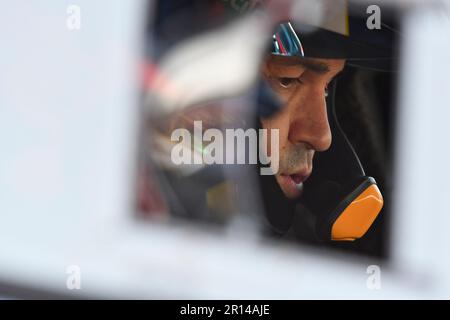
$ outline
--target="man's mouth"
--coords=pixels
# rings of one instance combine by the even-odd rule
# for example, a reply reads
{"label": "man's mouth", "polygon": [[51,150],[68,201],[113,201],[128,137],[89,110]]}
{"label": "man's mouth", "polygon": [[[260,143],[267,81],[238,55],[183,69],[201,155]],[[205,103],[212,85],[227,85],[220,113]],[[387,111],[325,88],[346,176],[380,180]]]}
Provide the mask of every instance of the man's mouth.
{"label": "man's mouth", "polygon": [[299,197],[303,193],[304,187],[304,183],[310,175],[310,172],[301,172],[303,173],[284,174],[280,174],[279,178],[278,180],[281,188],[285,194],[289,198],[295,198]]}
{"label": "man's mouth", "polygon": [[299,174],[293,174],[289,176],[291,177],[291,178],[294,182],[294,183],[298,184],[302,184],[306,179],[307,178],[303,175]]}

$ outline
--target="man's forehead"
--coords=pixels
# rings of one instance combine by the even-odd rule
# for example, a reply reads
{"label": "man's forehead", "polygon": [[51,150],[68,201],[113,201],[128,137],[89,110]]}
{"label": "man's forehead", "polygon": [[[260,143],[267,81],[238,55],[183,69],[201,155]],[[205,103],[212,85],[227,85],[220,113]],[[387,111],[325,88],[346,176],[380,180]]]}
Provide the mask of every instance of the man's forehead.
{"label": "man's forehead", "polygon": [[284,69],[307,69],[320,74],[325,74],[333,71],[338,72],[342,70],[346,61],[342,59],[324,59],[314,58],[292,57],[278,56],[274,55],[270,55],[267,61],[268,64],[271,69],[277,68]]}

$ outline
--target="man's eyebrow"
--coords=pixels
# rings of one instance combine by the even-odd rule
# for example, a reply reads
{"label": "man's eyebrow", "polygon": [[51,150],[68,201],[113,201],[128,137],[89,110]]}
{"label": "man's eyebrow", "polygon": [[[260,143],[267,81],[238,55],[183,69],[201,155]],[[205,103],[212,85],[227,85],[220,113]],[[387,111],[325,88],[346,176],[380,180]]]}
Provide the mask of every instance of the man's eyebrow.
{"label": "man's eyebrow", "polygon": [[320,62],[315,62],[307,60],[301,59],[303,60],[299,60],[299,63],[307,69],[312,71],[316,73],[323,74],[330,72],[330,69],[328,65],[324,63]]}

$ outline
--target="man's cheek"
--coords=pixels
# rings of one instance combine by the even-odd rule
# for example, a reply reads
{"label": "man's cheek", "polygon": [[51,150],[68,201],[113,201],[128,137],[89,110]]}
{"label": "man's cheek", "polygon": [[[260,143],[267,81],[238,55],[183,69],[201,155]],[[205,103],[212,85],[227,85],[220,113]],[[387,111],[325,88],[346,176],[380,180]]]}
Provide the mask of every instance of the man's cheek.
{"label": "man's cheek", "polygon": [[283,136],[281,136],[282,133],[280,129],[276,128],[275,128],[268,129],[267,149],[267,153],[269,157],[273,157],[276,152],[277,154],[277,158],[280,158],[280,155],[282,151],[285,147],[285,140]]}
{"label": "man's cheek", "polygon": [[260,175],[274,175],[278,173],[279,169],[279,154],[280,150],[279,135],[279,128],[265,127],[259,131],[259,160],[262,166],[260,169],[261,170]]}

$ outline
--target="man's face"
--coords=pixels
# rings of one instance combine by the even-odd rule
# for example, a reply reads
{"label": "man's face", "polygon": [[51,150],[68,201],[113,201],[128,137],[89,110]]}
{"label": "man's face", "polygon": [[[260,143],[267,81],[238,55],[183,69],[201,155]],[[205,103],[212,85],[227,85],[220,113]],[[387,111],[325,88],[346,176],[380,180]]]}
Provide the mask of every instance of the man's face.
{"label": "man's face", "polygon": [[279,129],[279,153],[280,157],[279,170],[275,177],[284,194],[289,198],[295,198],[301,195],[303,188],[303,183],[312,172],[312,163],[315,151],[325,151],[330,147],[332,138],[327,116],[326,103],[327,87],[330,82],[344,67],[345,59],[298,59],[276,56],[270,56],[264,64],[262,71],[265,78],[270,84],[284,106],[282,110],[270,118],[261,119],[262,127],[266,129]]}

